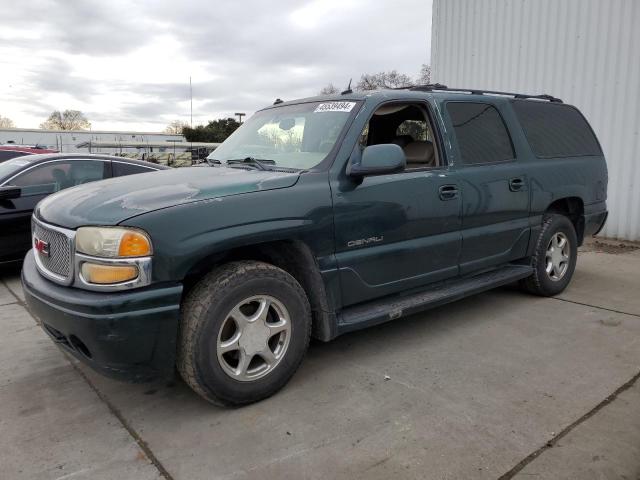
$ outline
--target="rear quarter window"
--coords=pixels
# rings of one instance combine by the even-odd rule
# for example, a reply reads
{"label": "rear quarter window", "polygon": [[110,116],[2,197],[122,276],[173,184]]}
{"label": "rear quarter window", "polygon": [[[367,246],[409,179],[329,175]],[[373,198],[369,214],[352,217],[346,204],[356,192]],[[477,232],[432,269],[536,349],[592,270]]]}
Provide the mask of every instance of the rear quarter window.
{"label": "rear quarter window", "polygon": [[599,156],[603,154],[598,142],[590,126],[582,114],[573,106],[555,103],[521,100],[513,100],[512,105],[517,117],[523,129],[526,138],[535,156],[541,158],[550,158],[584,156]]}
{"label": "rear quarter window", "polygon": [[114,161],[112,164],[113,173],[113,177],[125,176],[134,174],[151,172],[156,170],[145,166]]}
{"label": "rear quarter window", "polygon": [[515,155],[510,137],[504,122],[498,110],[492,105],[485,103],[463,102],[446,102],[446,108],[451,120],[463,164],[467,165],[484,164],[514,160]]}

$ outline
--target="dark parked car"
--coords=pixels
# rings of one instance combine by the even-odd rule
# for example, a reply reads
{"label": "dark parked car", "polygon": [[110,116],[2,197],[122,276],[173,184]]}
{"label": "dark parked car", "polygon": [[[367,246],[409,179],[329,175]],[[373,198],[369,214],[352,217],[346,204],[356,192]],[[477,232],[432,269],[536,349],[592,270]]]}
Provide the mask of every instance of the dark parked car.
{"label": "dark parked car", "polygon": [[577,250],[585,237],[597,233],[606,221],[607,169],[602,150],[590,126],[578,110],[553,97],[452,90],[437,84],[406,89],[326,96],[276,104],[256,113],[210,155],[211,168],[184,168],[93,184],[61,192],[42,201],[34,213],[33,236],[35,248],[26,257],[21,278],[28,303],[52,338],[80,359],[106,375],[137,381],[173,373],[175,366],[193,390],[212,403],[238,405],[265,398],[280,389],[299,367],[311,336],[327,341],[343,333],[384,322],[515,281],[534,295],[553,296],[567,287],[576,266]]}
{"label": "dark parked car", "polygon": [[112,156],[84,154],[56,154],[30,154],[14,158],[0,163],[0,263],[21,260],[32,246],[31,235],[31,215],[36,204],[48,195],[73,186],[104,179],[169,168],[159,165]]}

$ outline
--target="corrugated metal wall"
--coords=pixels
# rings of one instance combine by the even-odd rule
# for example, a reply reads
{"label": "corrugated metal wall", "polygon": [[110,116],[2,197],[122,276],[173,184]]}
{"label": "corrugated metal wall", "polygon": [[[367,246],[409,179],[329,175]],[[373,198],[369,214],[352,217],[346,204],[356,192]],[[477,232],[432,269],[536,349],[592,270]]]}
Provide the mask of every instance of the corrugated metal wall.
{"label": "corrugated metal wall", "polygon": [[552,94],[581,109],[595,130],[606,154],[609,168],[609,219],[602,235],[627,240],[640,240],[640,52],[640,0],[434,0],[432,39],[432,80],[449,86]]}

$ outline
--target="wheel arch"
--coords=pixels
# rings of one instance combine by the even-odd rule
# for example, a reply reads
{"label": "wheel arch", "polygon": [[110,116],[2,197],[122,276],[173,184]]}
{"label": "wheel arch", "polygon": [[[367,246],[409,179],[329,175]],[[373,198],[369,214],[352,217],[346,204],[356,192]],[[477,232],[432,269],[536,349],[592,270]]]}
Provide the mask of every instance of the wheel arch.
{"label": "wheel arch", "polygon": [[307,295],[312,310],[312,336],[322,341],[328,341],[336,336],[336,319],[335,312],[330,308],[325,287],[316,258],[309,246],[301,240],[279,240],[243,246],[216,253],[195,263],[187,273],[184,279],[184,295],[207,273],[218,266],[232,261],[243,260],[253,260],[266,262],[284,270],[298,281]]}
{"label": "wheel arch", "polygon": [[581,197],[573,196],[569,196],[554,200],[545,210],[545,214],[553,213],[563,215],[570,219],[574,226],[578,242],[578,246],[582,245],[584,238],[584,229],[585,225],[584,216],[584,202]]}

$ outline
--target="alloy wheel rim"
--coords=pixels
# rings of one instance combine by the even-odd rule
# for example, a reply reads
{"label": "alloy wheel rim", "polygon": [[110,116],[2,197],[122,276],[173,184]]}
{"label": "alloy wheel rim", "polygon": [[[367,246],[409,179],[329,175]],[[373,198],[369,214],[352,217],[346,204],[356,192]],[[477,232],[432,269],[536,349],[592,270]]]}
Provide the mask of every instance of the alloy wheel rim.
{"label": "alloy wheel rim", "polygon": [[571,249],[568,237],[562,232],[556,232],[551,238],[547,247],[546,254],[546,272],[550,279],[554,281],[559,281],[564,277],[569,267]]}
{"label": "alloy wheel rim", "polygon": [[259,295],[246,298],[240,302],[232,309],[223,322],[218,335],[216,347],[218,360],[224,372],[233,379],[244,382],[254,381],[265,376],[275,369],[284,357],[289,346],[291,334],[291,320],[287,309],[281,302],[273,297],[265,295]]}

